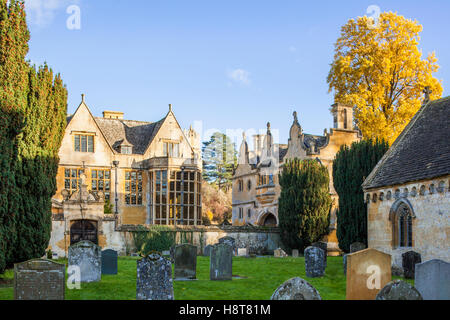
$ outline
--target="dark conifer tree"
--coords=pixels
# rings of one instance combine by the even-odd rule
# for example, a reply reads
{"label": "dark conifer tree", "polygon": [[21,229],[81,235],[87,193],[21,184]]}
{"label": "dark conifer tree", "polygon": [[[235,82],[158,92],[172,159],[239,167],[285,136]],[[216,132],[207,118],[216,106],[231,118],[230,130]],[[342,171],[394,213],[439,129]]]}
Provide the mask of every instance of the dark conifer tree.
{"label": "dark conifer tree", "polygon": [[66,123],[67,101],[67,91],[59,75],[54,76],[52,71],[45,65],[37,70],[25,60],[28,49],[29,36],[23,1],[12,1],[0,0],[0,273],[12,263],[43,256],[49,240],[51,227],[51,198],[56,190],[56,177],[58,162],[58,153]]}
{"label": "dark conifer tree", "polygon": [[361,186],[364,180],[370,173],[389,147],[387,143],[383,141],[363,140],[359,142],[355,142],[349,147],[345,145],[341,147],[335,158],[333,165],[333,179],[334,187],[339,197],[339,207],[337,211],[337,236],[339,243],[339,247],[345,252],[349,252],[350,244],[354,242],[361,242],[367,244],[367,207],[364,201],[364,194]]}
{"label": "dark conifer tree", "polygon": [[328,234],[330,218],[329,215],[332,201],[329,191],[329,177],[327,168],[315,160],[304,160],[294,159],[288,161],[284,166],[280,178],[281,193],[278,202],[279,227],[281,234],[281,239],[286,249],[298,249],[302,251],[313,242],[320,241],[324,235]]}

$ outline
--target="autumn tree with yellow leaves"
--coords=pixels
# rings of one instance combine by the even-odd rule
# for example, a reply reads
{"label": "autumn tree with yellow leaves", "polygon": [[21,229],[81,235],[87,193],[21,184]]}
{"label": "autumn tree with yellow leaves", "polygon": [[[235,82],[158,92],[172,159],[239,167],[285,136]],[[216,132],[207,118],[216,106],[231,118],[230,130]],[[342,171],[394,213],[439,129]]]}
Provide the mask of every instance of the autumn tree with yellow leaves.
{"label": "autumn tree with yellow leaves", "polygon": [[423,89],[428,86],[431,90],[430,99],[440,98],[443,90],[440,82],[432,75],[438,70],[437,59],[433,52],[422,60],[422,54],[418,47],[420,39],[419,34],[422,30],[422,26],[417,22],[391,12],[381,13],[377,21],[370,17],[359,17],[356,21],[352,18],[341,28],[341,34],[335,45],[335,54],[327,80],[330,92],[334,91],[334,101],[354,106],[355,110],[355,120],[364,137],[374,139],[384,139],[391,145],[420,107],[423,101]]}

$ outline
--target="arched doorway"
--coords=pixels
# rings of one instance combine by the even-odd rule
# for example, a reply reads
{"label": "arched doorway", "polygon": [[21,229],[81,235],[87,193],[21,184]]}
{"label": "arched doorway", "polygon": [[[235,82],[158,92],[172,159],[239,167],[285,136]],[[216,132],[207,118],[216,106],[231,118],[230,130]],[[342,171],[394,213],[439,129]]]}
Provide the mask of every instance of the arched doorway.
{"label": "arched doorway", "polygon": [[97,226],[97,221],[89,220],[75,220],[71,226],[70,231],[70,243],[71,245],[83,240],[88,240],[98,245]]}
{"label": "arched doorway", "polygon": [[263,219],[263,226],[274,227],[277,225],[277,221],[275,216],[271,213],[268,213]]}

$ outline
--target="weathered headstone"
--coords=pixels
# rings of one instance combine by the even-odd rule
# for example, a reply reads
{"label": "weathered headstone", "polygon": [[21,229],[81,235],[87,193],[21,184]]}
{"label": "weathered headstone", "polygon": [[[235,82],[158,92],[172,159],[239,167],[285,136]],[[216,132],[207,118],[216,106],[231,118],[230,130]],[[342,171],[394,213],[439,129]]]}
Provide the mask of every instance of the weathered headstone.
{"label": "weathered headstone", "polygon": [[346,295],[346,300],[374,300],[377,294],[385,285],[391,281],[391,256],[383,252],[371,248],[352,253],[347,255],[347,272]]}
{"label": "weathered headstone", "polygon": [[347,255],[349,254],[344,254],[343,257],[343,261],[344,273],[346,276],[347,270]]}
{"label": "weathered headstone", "polygon": [[136,296],[136,300],[174,300],[174,296],[172,276],[172,265],[169,259],[165,258],[158,253],[152,253],[147,256],[137,261],[137,273]]}
{"label": "weathered headstone", "polygon": [[421,259],[421,255],[418,253],[414,251],[409,251],[402,254],[402,264],[404,275],[405,278],[410,279],[414,279],[415,273],[415,265],[422,262]]}
{"label": "weathered headstone", "polygon": [[53,262],[53,261],[42,259],[35,259],[20,263],[14,264],[14,300],[64,300],[65,294],[65,265]]}
{"label": "weathered headstone", "polygon": [[306,276],[311,278],[316,277],[321,277],[324,275],[326,266],[324,258],[325,252],[318,247],[310,246],[305,249],[304,253],[305,261],[305,266]]}
{"label": "weathered headstone", "polygon": [[298,249],[293,249],[292,252],[292,257],[297,258],[299,256],[299,252]]}
{"label": "weathered headstone", "polygon": [[219,239],[219,243],[225,243],[231,245],[233,247],[233,251],[235,248],[236,240],[232,237],[228,236],[224,236],[226,237],[223,237]]}
{"label": "weathered headstone", "polygon": [[233,254],[231,246],[225,243],[220,243],[213,246],[211,250],[210,269],[210,280],[232,280],[232,260]]}
{"label": "weathered headstone", "polygon": [[174,268],[174,272],[175,280],[196,279],[197,252],[197,246],[189,244],[180,244],[175,247],[174,260],[175,267]]}
{"label": "weathered headstone", "polygon": [[319,293],[313,286],[303,279],[298,277],[296,277],[288,280],[278,287],[272,295],[270,300],[322,300]]}
{"label": "weathered headstone", "polygon": [[204,256],[208,256],[209,258],[211,251],[212,245],[207,245],[203,250],[203,254]]}
{"label": "weathered headstone", "polygon": [[80,275],[81,277],[80,282],[95,282],[101,280],[101,259],[101,247],[89,241],[85,240],[70,246],[68,252],[68,263],[69,267],[74,266],[78,266],[80,269]]}
{"label": "weathered headstone", "polygon": [[325,242],[315,242],[310,245],[316,247],[317,247],[323,250],[324,252],[324,262],[325,268],[327,265],[327,254],[328,252],[327,247],[327,243]]}
{"label": "weathered headstone", "polygon": [[379,292],[376,296],[376,300],[423,300],[419,292],[412,286],[408,283],[404,281],[400,280],[395,280],[390,282],[382,289]]}
{"label": "weathered headstone", "polygon": [[415,286],[422,296],[424,300],[450,300],[450,263],[437,259],[433,259],[415,265]]}
{"label": "weathered headstone", "polygon": [[247,255],[248,251],[247,248],[238,248],[237,251],[237,255],[240,256],[244,256],[244,257],[248,255],[248,253]]}
{"label": "weathered headstone", "polygon": [[278,248],[274,250],[274,257],[286,257],[288,256],[286,252],[282,249],[280,248]]}
{"label": "weathered headstone", "polygon": [[366,249],[366,245],[363,243],[359,242],[355,242],[351,244],[350,245],[350,253],[353,253]]}
{"label": "weathered headstone", "polygon": [[118,271],[118,256],[117,251],[111,249],[107,249],[102,251],[101,262],[101,266],[102,274],[111,275],[116,275]]}

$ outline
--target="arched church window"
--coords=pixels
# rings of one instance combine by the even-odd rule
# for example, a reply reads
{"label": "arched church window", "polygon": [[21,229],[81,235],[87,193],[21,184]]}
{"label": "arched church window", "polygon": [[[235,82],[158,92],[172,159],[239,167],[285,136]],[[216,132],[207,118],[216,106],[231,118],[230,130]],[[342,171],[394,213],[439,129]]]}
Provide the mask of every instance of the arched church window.
{"label": "arched church window", "polygon": [[410,207],[406,203],[402,203],[397,207],[393,221],[394,239],[394,247],[413,247],[413,222],[412,224],[413,215]]}

